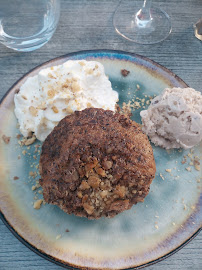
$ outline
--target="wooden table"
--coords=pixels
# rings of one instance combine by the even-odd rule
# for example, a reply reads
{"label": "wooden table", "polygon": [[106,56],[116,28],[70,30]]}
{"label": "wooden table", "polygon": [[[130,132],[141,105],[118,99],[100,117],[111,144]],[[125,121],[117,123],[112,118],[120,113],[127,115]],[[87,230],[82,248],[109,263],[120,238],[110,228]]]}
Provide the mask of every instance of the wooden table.
{"label": "wooden table", "polygon": [[[112,23],[112,16],[115,9],[118,4],[119,0],[63,0],[61,3],[61,15],[58,27],[53,37],[45,46],[38,50],[30,53],[18,53],[0,45],[0,98],[3,96],[12,84],[24,74],[36,66],[46,61],[61,55],[81,50],[106,49],[122,50],[143,55],[152,59],[171,70],[185,81],[189,85],[197,90],[202,90],[202,42],[194,38],[193,25],[202,15],[202,0],[187,0],[179,1],[175,0],[163,1],[152,1],[157,5],[163,8],[171,17],[173,28],[171,35],[164,42],[154,45],[137,45],[122,38],[115,33]],[[61,267],[43,259],[31,251],[15,238],[0,220],[0,270],[7,270],[13,269],[17,270],[30,269],[28,270],[62,269]],[[165,260],[147,268],[149,270],[163,270],[178,269],[183,270],[190,269],[197,270],[202,269],[202,232],[195,239],[178,252]]]}

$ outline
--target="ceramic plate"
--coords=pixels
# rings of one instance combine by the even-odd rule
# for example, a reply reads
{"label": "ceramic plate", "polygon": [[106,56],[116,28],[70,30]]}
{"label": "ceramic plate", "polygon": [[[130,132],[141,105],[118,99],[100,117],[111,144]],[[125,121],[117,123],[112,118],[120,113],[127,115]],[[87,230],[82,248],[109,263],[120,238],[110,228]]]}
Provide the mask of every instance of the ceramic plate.
{"label": "ceramic plate", "polygon": [[[40,154],[40,144],[37,140],[32,146],[20,146],[16,137],[19,132],[16,126],[17,122],[14,113],[14,107],[13,98],[15,93],[28,77],[33,76],[44,68],[60,64],[70,59],[77,59],[96,60],[102,63],[114,89],[119,92],[120,105],[130,100],[133,108],[133,119],[140,123],[139,111],[147,107],[152,97],[161,93],[165,87],[187,87],[186,83],[170,71],[156,63],[144,57],[119,51],[86,51],[66,55],[43,64],[31,71],[13,85],[1,102],[0,111],[1,138],[3,134],[12,138],[7,145],[1,140],[0,157],[0,200],[1,218],[10,229],[23,243],[43,257],[68,268],[107,269],[122,269],[140,267],[156,262],[168,256],[181,247],[197,234],[200,230],[202,217],[200,210],[200,205],[202,200],[201,191],[201,172],[194,167],[194,160],[200,157],[202,145],[198,145],[190,151],[179,150],[167,151],[161,148],[153,146],[157,170],[156,176],[151,186],[151,190],[145,201],[134,206],[129,210],[122,213],[111,219],[103,218],[96,220],[90,220],[66,214],[56,206],[41,203],[41,209],[35,210],[32,204],[43,197],[37,185],[39,177],[37,166]],[[121,75],[122,68],[131,71],[126,78]]]}

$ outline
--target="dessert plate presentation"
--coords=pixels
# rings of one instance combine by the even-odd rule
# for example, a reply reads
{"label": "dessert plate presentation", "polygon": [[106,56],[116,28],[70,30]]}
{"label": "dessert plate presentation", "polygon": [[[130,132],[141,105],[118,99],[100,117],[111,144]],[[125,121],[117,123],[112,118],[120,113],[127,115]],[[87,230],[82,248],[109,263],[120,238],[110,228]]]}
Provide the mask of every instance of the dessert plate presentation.
{"label": "dessert plate presentation", "polygon": [[[159,95],[166,87],[189,87],[182,80],[170,71],[156,63],[144,57],[138,55],[117,51],[97,50],[99,51],[86,51],[69,54],[52,60],[37,67],[28,73],[12,86],[1,102],[0,109],[0,123],[1,127],[0,136],[10,137],[10,143],[5,143],[1,138],[0,157],[0,217],[17,238],[32,250],[46,259],[68,268],[107,269],[116,269],[139,268],[160,261],[173,253],[190,241],[201,230],[202,214],[200,208],[202,202],[201,187],[201,171],[194,166],[194,158],[200,158],[202,147],[202,143],[189,150],[176,149],[167,151],[152,144],[156,166],[156,175],[151,185],[150,191],[143,203],[139,203],[130,209],[110,219],[104,218],[97,220],[90,220],[65,213],[58,206],[44,204],[41,188],[38,184],[39,177],[38,166],[41,146],[41,142],[37,141],[28,146],[20,145],[19,129],[17,127],[17,120],[14,114],[14,94],[28,78],[34,76],[42,69],[61,64],[68,60],[94,60],[103,64],[107,75],[112,84],[112,88],[119,93],[119,105],[130,102],[132,110],[132,119],[141,124],[140,111],[147,108],[150,101],[155,95]],[[122,70],[131,71],[124,77]]]}

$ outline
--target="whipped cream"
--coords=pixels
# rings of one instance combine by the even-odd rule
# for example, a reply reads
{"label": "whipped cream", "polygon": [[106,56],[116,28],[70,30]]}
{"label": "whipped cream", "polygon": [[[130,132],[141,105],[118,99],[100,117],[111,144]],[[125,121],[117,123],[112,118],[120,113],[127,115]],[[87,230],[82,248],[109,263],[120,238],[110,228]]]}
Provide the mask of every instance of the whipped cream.
{"label": "whipped cream", "polygon": [[15,110],[15,114],[19,122],[20,130],[24,137],[28,137],[33,132],[39,141],[44,141],[46,138],[61,119],[77,110],[79,111],[89,107],[108,109],[114,111],[116,103],[118,100],[118,93],[111,88],[111,83],[105,74],[104,68],[102,64],[96,61],[74,60],[76,61],[70,60],[61,65],[55,66],[41,70],[36,76],[28,78],[25,83],[21,86],[20,91],[14,96]]}
{"label": "whipped cream", "polygon": [[174,88],[170,89],[166,88],[162,94],[154,98],[151,103],[147,110],[144,110],[140,113],[142,120],[143,127],[142,128],[145,133],[149,136],[151,140],[154,144],[162,147],[167,149],[174,148],[181,148],[188,149],[199,143],[202,139],[202,97],[201,93],[191,88]]}

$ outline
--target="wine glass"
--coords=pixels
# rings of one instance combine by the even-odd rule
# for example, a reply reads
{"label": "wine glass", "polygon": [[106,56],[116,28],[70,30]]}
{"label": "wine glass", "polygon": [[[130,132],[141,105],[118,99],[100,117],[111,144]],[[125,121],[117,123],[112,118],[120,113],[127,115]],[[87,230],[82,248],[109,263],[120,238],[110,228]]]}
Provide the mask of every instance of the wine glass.
{"label": "wine glass", "polygon": [[114,14],[113,18],[113,22],[116,32],[126,39],[140,44],[154,44],[164,40],[168,37],[172,30],[171,23],[170,19],[167,13],[160,9],[152,5],[152,0],[144,0],[142,8],[140,1],[123,0],[120,3]]}

